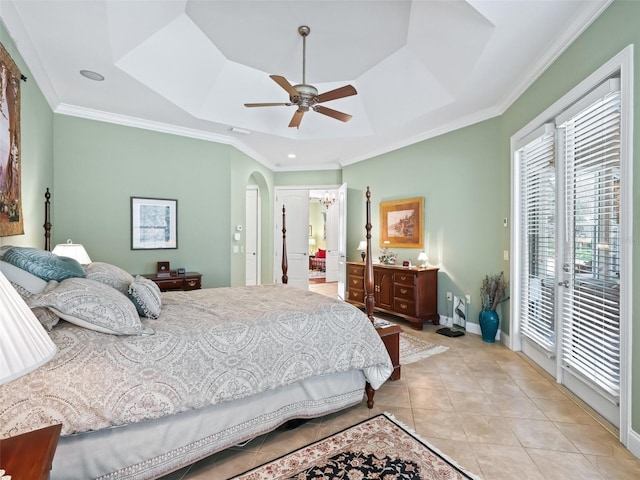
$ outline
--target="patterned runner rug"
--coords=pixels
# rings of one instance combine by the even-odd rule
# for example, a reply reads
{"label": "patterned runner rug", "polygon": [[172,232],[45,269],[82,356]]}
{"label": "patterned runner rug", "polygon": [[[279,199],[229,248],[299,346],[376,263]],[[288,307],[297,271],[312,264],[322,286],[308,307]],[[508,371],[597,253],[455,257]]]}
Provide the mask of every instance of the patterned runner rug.
{"label": "patterned runner rug", "polygon": [[400,339],[400,364],[404,365],[416,362],[420,360],[443,352],[449,349],[448,347],[435,344],[419,338],[405,332],[401,332],[399,337]]}
{"label": "patterned runner rug", "polygon": [[319,441],[301,448],[234,478],[234,480],[278,480],[291,479],[300,480],[343,479],[448,480],[460,480],[464,479],[479,480],[479,478],[464,470],[428,443],[420,438],[387,414],[381,414]]}

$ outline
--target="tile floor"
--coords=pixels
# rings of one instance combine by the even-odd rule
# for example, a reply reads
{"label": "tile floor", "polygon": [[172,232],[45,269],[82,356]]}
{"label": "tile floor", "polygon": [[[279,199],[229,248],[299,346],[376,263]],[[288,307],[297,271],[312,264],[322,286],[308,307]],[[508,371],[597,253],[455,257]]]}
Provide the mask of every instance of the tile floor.
{"label": "tile floor", "polygon": [[[435,334],[436,326],[425,326],[424,331],[403,330],[450,348],[445,353],[402,367],[402,380],[387,383],[376,393],[374,410],[368,410],[364,403],[333,415],[311,421],[294,430],[274,432],[255,439],[243,447],[233,448],[214,455],[163,478],[163,480],[214,480],[225,479],[382,412],[390,412],[429,442],[469,470],[485,480],[558,480],[562,479],[591,480],[621,480],[640,479],[640,461],[619,443],[616,431],[523,357],[500,344],[488,344],[472,333],[454,339]],[[336,284],[313,284],[310,289],[332,296],[336,296]]]}

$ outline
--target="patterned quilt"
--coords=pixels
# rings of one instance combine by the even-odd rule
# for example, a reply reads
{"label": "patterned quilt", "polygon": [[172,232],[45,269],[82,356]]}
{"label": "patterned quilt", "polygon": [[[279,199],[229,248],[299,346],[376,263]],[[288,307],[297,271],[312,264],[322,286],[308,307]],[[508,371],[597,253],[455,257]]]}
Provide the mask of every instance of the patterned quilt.
{"label": "patterned quilt", "polygon": [[378,388],[392,372],[392,365],[382,342],[366,316],[359,310],[344,302],[289,286],[261,286],[205,289],[187,292],[163,292],[162,314],[157,320],[143,319],[144,325],[153,328],[156,334],[147,336],[118,336],[96,332],[61,321],[50,333],[59,350],[54,359],[34,372],[0,387],[0,439],[61,421],[63,435],[101,429],[160,417],[221,402],[230,401],[289,384],[308,377],[361,368],[372,387]]}

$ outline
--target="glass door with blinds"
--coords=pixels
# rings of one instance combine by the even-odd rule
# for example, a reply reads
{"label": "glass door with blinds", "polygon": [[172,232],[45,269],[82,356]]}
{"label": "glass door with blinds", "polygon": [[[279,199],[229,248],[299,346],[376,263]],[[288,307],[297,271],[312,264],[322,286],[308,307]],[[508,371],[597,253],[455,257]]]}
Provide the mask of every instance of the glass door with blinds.
{"label": "glass door with blinds", "polygon": [[520,237],[519,320],[523,351],[593,408],[615,425],[619,425],[620,365],[620,187],[621,175],[620,136],[621,128],[619,80],[613,79],[603,83],[535,133],[516,152],[520,173]]}

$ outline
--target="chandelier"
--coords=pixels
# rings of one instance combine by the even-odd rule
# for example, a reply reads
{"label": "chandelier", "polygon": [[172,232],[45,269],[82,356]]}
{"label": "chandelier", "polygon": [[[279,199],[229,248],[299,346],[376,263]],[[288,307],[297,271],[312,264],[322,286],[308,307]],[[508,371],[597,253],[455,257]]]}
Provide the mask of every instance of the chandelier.
{"label": "chandelier", "polygon": [[335,193],[332,193],[331,196],[327,190],[325,193],[325,197],[320,199],[320,203],[326,207],[327,209],[332,205],[335,203],[336,199]]}

